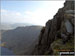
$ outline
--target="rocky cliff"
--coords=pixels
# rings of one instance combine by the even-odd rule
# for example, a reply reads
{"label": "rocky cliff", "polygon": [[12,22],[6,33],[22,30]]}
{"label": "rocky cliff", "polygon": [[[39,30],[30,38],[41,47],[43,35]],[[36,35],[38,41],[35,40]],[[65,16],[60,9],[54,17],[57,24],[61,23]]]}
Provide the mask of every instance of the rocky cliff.
{"label": "rocky cliff", "polygon": [[[53,54],[57,54],[57,52],[59,52],[59,48],[61,52],[62,49],[63,50],[67,51],[68,50],[73,51],[74,51],[74,41],[73,43],[74,37],[74,11],[75,13],[74,6],[74,1],[67,1],[64,3],[64,7],[59,9],[58,11],[52,20],[48,20],[48,22],[47,22],[45,27],[43,27],[40,33],[39,38],[38,44],[34,47],[36,48],[34,49],[33,54],[38,55],[42,55],[49,54],[47,55],[51,54],[49,55]],[[56,52],[57,49],[58,51]],[[68,49],[66,50],[64,49]]]}

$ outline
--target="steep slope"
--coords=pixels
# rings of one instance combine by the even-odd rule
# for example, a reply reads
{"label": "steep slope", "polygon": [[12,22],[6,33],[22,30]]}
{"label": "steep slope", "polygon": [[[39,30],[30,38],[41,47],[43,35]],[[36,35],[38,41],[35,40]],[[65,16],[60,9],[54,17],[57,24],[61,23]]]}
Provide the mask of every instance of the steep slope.
{"label": "steep slope", "polygon": [[[55,54],[54,51],[55,46],[56,48],[55,44],[57,44],[61,43],[62,46],[63,46],[63,49],[66,49],[64,47],[66,47],[67,49],[66,44],[66,43],[69,43],[68,46],[69,45],[70,46],[70,43],[71,42],[72,48],[71,47],[67,48],[69,49],[69,48],[73,50],[70,51],[74,51],[74,41],[73,43],[74,37],[74,11],[75,13],[74,6],[74,1],[67,1],[64,3],[64,7],[59,9],[58,11],[52,20],[50,20],[47,22],[45,27],[41,30],[38,43],[35,47],[34,52],[33,50],[33,54],[38,55],[46,55],[44,54],[50,55],[48,54],[52,55],[50,54]],[[62,40],[58,43],[58,40],[60,39]],[[57,47],[59,48],[59,47],[62,48],[61,46]],[[70,42],[69,42],[68,41],[71,41]],[[55,42],[57,43],[54,43]]]}
{"label": "steep slope", "polygon": [[19,27],[13,30],[9,30],[3,33],[2,32],[2,36],[1,41],[5,43],[5,47],[6,47],[14,51],[15,54],[30,54],[31,51],[29,50],[31,50],[35,47],[34,46],[37,42],[37,38],[39,34],[42,27],[40,26],[29,26],[25,27]]}

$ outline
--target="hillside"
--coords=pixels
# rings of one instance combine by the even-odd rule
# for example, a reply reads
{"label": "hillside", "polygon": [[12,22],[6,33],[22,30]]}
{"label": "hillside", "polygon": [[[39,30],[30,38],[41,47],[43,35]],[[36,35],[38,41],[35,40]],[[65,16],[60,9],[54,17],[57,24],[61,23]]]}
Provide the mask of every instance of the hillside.
{"label": "hillside", "polygon": [[14,29],[18,27],[22,27],[29,26],[32,24],[24,23],[1,23],[0,28],[0,30],[10,30]]}
{"label": "hillside", "polygon": [[74,51],[74,18],[75,14],[74,16],[75,11],[74,8],[74,1],[67,1],[64,3],[64,7],[59,9],[57,13],[56,12],[56,16],[55,14],[52,20],[48,20],[46,23],[46,26],[42,28],[41,32],[40,32],[38,44],[37,43],[33,52],[34,55],[51,55],[56,54],[56,55],[60,54],[60,51],[64,52],[63,51],[63,50],[68,51]]}
{"label": "hillside", "polygon": [[3,33],[2,32],[2,36],[1,41],[5,43],[5,47],[6,47],[13,51],[14,53],[19,55],[20,54],[30,54],[31,53],[31,49],[32,51],[34,47],[37,42],[38,36],[42,27],[43,26],[29,26],[25,27],[19,27],[15,29],[6,31]]}

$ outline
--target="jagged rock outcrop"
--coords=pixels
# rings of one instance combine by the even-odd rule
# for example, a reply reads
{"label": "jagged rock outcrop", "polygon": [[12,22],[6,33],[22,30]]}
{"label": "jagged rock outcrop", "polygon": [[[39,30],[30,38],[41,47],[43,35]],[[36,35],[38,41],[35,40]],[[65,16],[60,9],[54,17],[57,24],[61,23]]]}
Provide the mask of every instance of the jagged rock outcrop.
{"label": "jagged rock outcrop", "polygon": [[[74,11],[75,13],[74,6],[74,1],[67,1],[64,3],[64,7],[59,9],[58,11],[52,20],[50,20],[47,22],[45,28],[44,26],[40,33],[38,44],[36,45],[34,50],[33,53],[33,54],[37,55],[41,55],[48,54],[49,55],[50,54],[54,54],[54,50],[52,49],[52,45],[51,44],[59,38],[62,39],[62,43],[64,43],[62,45],[66,43],[66,42],[72,38],[74,38]],[[73,43],[72,45],[74,45]]]}

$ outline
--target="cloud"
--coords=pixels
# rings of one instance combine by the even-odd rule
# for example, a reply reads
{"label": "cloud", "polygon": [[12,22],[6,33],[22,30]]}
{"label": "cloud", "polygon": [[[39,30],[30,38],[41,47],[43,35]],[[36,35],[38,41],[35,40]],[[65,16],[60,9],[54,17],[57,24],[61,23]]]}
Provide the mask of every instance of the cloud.
{"label": "cloud", "polygon": [[[40,25],[45,25],[45,23],[49,20],[53,18],[53,17],[57,12],[59,8],[63,7],[63,3],[65,2],[59,1],[49,1],[42,4],[44,5],[40,8],[38,8],[34,11],[26,11],[25,13],[26,17],[24,18],[28,18],[30,21],[29,22]],[[59,5],[58,6],[58,4],[59,4]]]}
{"label": "cloud", "polygon": [[15,22],[22,23],[29,23],[39,25],[45,25],[45,23],[49,20],[53,18],[53,17],[57,12],[59,8],[63,7],[63,5],[64,1],[45,1],[42,3],[42,7],[40,7],[36,9],[33,10],[35,11],[28,10],[24,12],[20,12],[10,11],[3,9],[1,11],[1,21],[4,22],[9,22],[12,23],[10,22],[17,23]]}
{"label": "cloud", "polygon": [[1,13],[5,13],[9,11],[2,9],[1,8]]}
{"label": "cloud", "polygon": [[27,14],[31,14],[33,12],[29,11],[26,11],[23,13]]}
{"label": "cloud", "polygon": [[21,16],[21,14],[22,13],[18,12],[17,11],[16,16]]}
{"label": "cloud", "polygon": [[5,9],[1,10],[1,22],[5,22],[14,23],[22,22],[24,18],[20,12],[11,11],[3,10]]}

